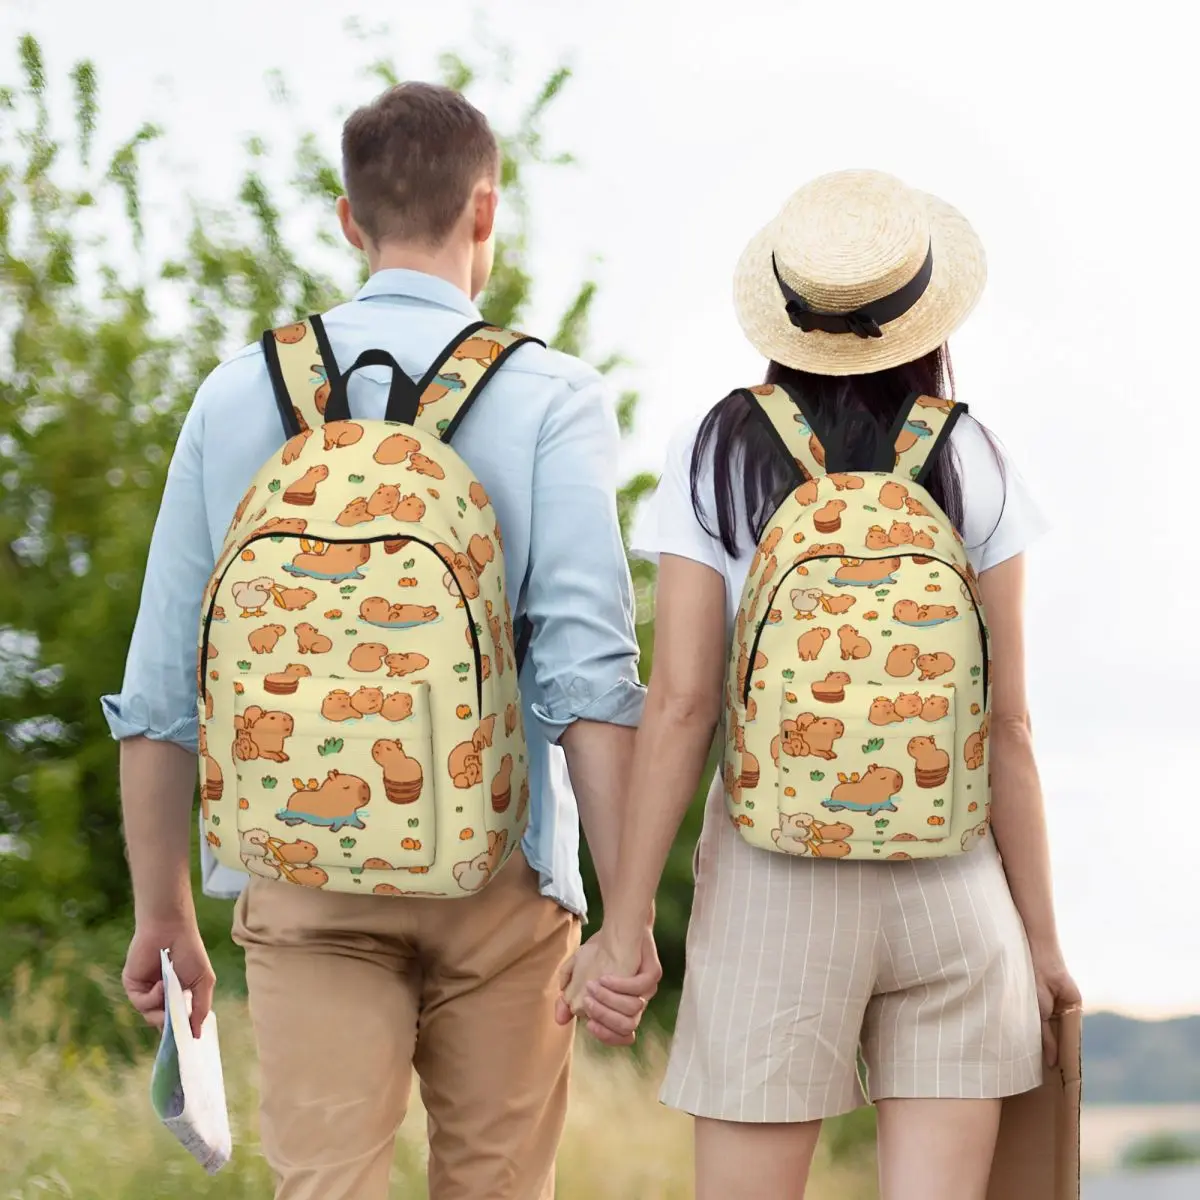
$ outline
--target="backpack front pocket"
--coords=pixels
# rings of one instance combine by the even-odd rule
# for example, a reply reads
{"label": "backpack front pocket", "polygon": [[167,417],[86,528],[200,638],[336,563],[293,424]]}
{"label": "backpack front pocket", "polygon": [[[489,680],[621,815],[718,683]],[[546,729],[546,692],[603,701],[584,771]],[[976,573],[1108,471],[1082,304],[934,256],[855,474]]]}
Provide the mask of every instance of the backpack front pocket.
{"label": "backpack front pocket", "polygon": [[241,859],[251,873],[316,887],[325,886],[331,868],[349,869],[352,873],[406,869],[428,870],[434,863],[436,820],[434,768],[428,685],[419,681],[386,696],[381,689],[361,689],[352,696],[337,680],[285,673],[256,677],[243,675],[235,685],[235,739],[233,748],[238,802],[238,826]]}
{"label": "backpack front pocket", "polygon": [[953,690],[937,687],[915,688],[898,694],[884,687],[842,685],[836,680],[813,684],[808,695],[785,690],[780,707],[779,730],[770,746],[778,781],[780,823],[774,839],[780,850],[823,857],[905,857],[903,842],[942,842],[949,836],[954,794],[955,708]]}

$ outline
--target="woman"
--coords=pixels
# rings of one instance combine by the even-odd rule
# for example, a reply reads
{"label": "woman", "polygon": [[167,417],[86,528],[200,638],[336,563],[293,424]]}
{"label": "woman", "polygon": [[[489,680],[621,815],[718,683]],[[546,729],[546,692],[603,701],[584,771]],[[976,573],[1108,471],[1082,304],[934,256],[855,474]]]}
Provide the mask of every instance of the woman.
{"label": "woman", "polygon": [[[803,857],[767,852],[745,843],[727,814],[726,787],[758,786],[758,776],[719,771],[710,791],[699,846],[684,992],[662,1100],[695,1115],[697,1195],[702,1198],[802,1197],[821,1122],[862,1103],[857,1054],[866,1065],[866,1095],[877,1104],[883,1200],[983,1200],[1002,1099],[1039,1085],[1043,1056],[1055,1056],[1046,1018],[1079,999],[1060,952],[1053,909],[1043,808],[1030,734],[1023,660],[1023,551],[1043,525],[1020,481],[981,426],[962,418],[949,431],[923,485],[964,542],[990,632],[988,748],[992,786],[990,825],[973,851],[940,858],[822,861],[813,855],[849,853],[837,840]],[[892,465],[887,439],[910,427],[913,442],[928,426],[903,420],[915,395],[928,398],[929,411],[949,410],[953,382],[946,340],[972,310],[984,285],[984,258],[977,237],[957,211],[878,172],[844,172],[820,178],[799,191],[748,248],[737,270],[735,301],[744,332],[769,361],[766,382],[785,386],[842,471]],[[672,444],[661,485],[641,525],[640,552],[660,562],[653,675],[632,768],[619,871],[624,889],[573,964],[565,1001],[592,1024],[633,1032],[642,1004],[628,982],[638,972],[644,922],[668,852],[702,772],[721,713],[733,626],[756,547],[779,506],[803,480],[747,394],[733,393]],[[775,600],[771,621],[793,618],[785,588]],[[791,594],[797,621],[808,614],[802,589]],[[840,657],[856,657],[853,632]]]}

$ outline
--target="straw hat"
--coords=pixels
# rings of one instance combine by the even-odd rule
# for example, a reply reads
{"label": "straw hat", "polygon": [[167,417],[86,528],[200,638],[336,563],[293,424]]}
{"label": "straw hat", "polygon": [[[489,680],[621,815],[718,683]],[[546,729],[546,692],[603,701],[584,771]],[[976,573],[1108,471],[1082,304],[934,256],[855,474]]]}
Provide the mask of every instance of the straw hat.
{"label": "straw hat", "polygon": [[831,376],[873,372],[914,360],[943,344],[970,313],[982,292],[986,275],[985,256],[978,236],[959,212],[937,198],[913,190],[899,180],[881,172],[857,170],[827,174],[807,184],[789,199],[777,217],[750,243],[737,266],[734,284],[734,306],[745,334],[762,354],[788,367]]}

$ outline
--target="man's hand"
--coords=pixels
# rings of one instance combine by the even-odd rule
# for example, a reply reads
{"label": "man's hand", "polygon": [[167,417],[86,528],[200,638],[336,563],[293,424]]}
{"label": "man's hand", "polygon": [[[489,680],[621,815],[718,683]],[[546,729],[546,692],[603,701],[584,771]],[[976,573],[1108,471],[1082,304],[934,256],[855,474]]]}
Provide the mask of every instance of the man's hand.
{"label": "man's hand", "polygon": [[579,1015],[586,1019],[588,1031],[602,1043],[611,1046],[633,1045],[637,1030],[648,1003],[656,992],[662,973],[651,928],[646,927],[640,945],[624,952],[609,946],[603,929],[587,942],[565,966],[560,981],[562,991],[556,1008],[556,1020],[563,1025]]}
{"label": "man's hand", "polygon": [[165,1016],[165,999],[160,950],[169,949],[175,972],[185,992],[191,991],[190,1022],[193,1036],[199,1036],[200,1028],[212,1005],[215,976],[194,918],[171,925],[137,926],[130,944],[122,977],[124,989],[133,1006],[152,1027],[162,1029]]}

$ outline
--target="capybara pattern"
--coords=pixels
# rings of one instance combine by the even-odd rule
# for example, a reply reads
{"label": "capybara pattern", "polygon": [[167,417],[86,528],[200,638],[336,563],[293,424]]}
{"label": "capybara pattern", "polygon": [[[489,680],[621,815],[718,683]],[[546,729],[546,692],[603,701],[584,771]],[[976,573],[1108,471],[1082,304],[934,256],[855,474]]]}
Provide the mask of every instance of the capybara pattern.
{"label": "capybara pattern", "polygon": [[800,856],[881,860],[946,856],[970,851],[982,841],[989,823],[987,632],[975,577],[960,536],[920,481],[926,463],[948,434],[956,404],[926,397],[916,399],[899,428],[892,469],[825,472],[826,457],[818,436],[786,391],[764,384],[751,390],[753,400],[778,432],[802,476],[764,528],[738,609],[725,689],[723,778],[729,815],[740,836],[756,847]]}
{"label": "capybara pattern", "polygon": [[330,395],[313,326],[304,321],[275,332],[275,350],[301,428],[262,469],[238,505],[205,596],[198,660],[202,804],[206,839],[220,862],[263,878],[299,886],[387,896],[465,897],[485,885],[520,842],[528,816],[528,762],[498,519],[485,490],[443,437],[472,392],[519,334],[479,327],[431,378],[414,425],[364,420],[322,420]]}

